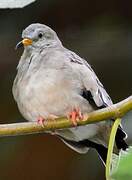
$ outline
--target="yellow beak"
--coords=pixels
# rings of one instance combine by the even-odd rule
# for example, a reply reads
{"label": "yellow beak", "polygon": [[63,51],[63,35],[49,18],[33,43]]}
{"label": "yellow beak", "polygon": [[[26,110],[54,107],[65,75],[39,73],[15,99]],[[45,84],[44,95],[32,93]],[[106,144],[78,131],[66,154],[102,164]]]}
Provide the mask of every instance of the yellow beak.
{"label": "yellow beak", "polygon": [[32,44],[32,40],[27,38],[25,38],[22,40],[22,44],[25,46],[31,45]]}

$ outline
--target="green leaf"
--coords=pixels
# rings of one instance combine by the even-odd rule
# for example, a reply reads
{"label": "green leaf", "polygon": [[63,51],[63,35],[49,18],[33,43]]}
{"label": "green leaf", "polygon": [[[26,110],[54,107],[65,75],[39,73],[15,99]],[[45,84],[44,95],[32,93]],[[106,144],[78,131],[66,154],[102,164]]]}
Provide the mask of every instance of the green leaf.
{"label": "green leaf", "polygon": [[111,176],[113,180],[132,180],[132,147],[131,147],[126,151],[121,151],[119,155],[119,159],[117,161],[117,168],[116,166],[114,170],[113,168],[112,176]]}

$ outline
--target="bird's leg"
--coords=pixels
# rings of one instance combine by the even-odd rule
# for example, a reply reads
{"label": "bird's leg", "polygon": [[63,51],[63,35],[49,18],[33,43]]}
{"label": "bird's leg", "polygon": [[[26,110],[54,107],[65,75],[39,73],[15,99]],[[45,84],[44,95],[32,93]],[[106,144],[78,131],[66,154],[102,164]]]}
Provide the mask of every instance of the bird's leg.
{"label": "bird's leg", "polygon": [[46,119],[42,118],[44,117],[39,116],[38,120],[37,118],[37,123],[43,127],[44,127],[45,123],[46,123]]}
{"label": "bird's leg", "polygon": [[70,119],[74,126],[78,126],[77,125],[78,120],[83,120],[83,118],[84,118],[82,113],[81,112],[79,108],[74,108],[73,111],[71,111],[68,115],[68,119]]}
{"label": "bird's leg", "polygon": [[78,118],[79,120],[83,120],[84,119],[84,115],[83,114],[79,108],[77,108]]}
{"label": "bird's leg", "polygon": [[[45,126],[48,121],[48,120],[49,119],[53,121],[55,121],[56,117],[57,119],[58,117],[52,114],[51,114],[47,117],[49,118],[47,119],[46,119],[41,116],[39,116],[38,120],[37,118],[37,123],[43,127]],[[52,130],[51,134],[54,135],[56,134],[56,130]]]}
{"label": "bird's leg", "polygon": [[41,116],[38,117],[37,122],[39,125],[44,126],[48,120],[49,119],[50,120],[54,120],[54,122],[56,118],[59,118],[55,115],[51,114],[47,116],[49,117],[46,119]]}

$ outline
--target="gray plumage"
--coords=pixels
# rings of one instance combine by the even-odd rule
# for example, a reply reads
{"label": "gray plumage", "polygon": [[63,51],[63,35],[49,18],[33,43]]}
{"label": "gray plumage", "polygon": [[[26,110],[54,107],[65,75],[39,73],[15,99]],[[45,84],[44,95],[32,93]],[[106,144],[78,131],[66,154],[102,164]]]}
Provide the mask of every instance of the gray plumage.
{"label": "gray plumage", "polygon": [[[19,109],[26,120],[31,121],[37,121],[39,116],[46,118],[50,118],[56,116],[67,116],[69,112],[73,110],[73,108],[77,108],[79,107],[82,113],[85,114],[99,108],[111,105],[112,101],[94,72],[88,63],[83,59],[73,52],[67,49],[63,46],[56,33],[50,28],[44,25],[40,24],[32,24],[24,30],[22,34],[22,38],[27,38],[32,39],[33,43],[31,44],[33,45],[25,46],[23,54],[20,60],[17,68],[18,72],[13,85],[13,94],[16,101]],[[79,142],[83,140],[88,139],[93,142],[101,144],[107,148],[108,139],[111,127],[113,121],[109,120],[110,121],[106,121],[94,124],[62,130],[55,131],[57,135],[58,134],[66,144],[78,152],[83,153],[88,151],[89,147],[83,146],[75,146],[67,141]]]}

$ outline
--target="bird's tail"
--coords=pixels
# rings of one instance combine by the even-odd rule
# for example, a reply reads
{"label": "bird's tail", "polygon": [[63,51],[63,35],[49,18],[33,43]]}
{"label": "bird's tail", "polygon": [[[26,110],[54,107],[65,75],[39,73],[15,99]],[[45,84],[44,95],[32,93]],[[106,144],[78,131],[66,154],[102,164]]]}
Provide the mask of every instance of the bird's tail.
{"label": "bird's tail", "polygon": [[[87,139],[80,141],[77,142],[75,141],[68,140],[58,135],[57,136],[62,139],[63,142],[71,148],[79,153],[86,153],[90,147],[91,148],[92,148],[96,150],[98,154],[104,165],[106,164],[106,161],[108,148],[101,144],[96,143]],[[126,150],[128,147],[127,142],[126,144],[125,140],[127,136],[126,134],[121,127],[119,127],[116,134],[115,140],[116,146],[119,151],[122,149],[122,150]]]}
{"label": "bird's tail", "polygon": [[[128,147],[128,145],[125,140],[127,138],[127,134],[125,133],[121,127],[120,126],[117,130],[116,136],[115,139],[115,143],[118,151],[123,150],[125,151]],[[108,149],[102,145],[101,144],[97,144],[95,143],[93,147],[94,148],[95,148],[98,153],[100,158],[103,162],[105,165],[106,163],[107,153]]]}
{"label": "bird's tail", "polygon": [[125,140],[127,138],[127,134],[125,133],[121,127],[120,126],[117,130],[116,136],[115,139],[116,145],[118,150],[122,150],[120,149],[125,150],[128,148],[127,142],[126,144]]}

